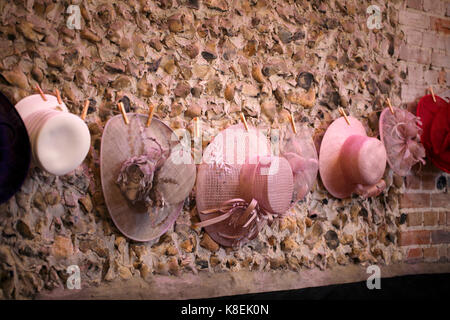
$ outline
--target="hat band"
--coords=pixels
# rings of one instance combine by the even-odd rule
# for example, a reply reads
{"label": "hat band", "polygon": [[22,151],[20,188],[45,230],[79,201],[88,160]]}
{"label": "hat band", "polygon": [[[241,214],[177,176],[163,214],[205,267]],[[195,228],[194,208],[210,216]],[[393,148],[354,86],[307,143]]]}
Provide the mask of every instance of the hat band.
{"label": "hat band", "polygon": [[216,213],[221,214],[216,217],[195,224],[196,227],[204,227],[219,223],[228,219],[231,220],[227,223],[234,227],[241,227],[243,232],[237,236],[232,236],[220,233],[222,237],[235,240],[238,245],[243,239],[253,239],[259,232],[261,223],[267,220],[271,222],[274,218],[272,214],[260,207],[256,199],[252,199],[249,204],[244,199],[236,198],[223,202],[221,206],[217,208],[201,211],[201,213],[206,215]]}

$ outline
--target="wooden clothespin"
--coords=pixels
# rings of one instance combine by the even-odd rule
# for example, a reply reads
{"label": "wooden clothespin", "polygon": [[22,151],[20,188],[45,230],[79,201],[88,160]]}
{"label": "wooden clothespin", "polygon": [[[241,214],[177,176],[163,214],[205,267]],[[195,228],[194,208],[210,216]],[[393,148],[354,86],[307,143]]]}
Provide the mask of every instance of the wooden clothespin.
{"label": "wooden clothespin", "polygon": [[151,123],[152,119],[154,115],[154,113],[156,109],[154,105],[152,104],[150,104],[149,109],[148,119],[147,120],[146,127],[149,127]]}
{"label": "wooden clothespin", "polygon": [[44,94],[44,93],[40,87],[39,84],[36,84],[36,89],[41,96],[44,101],[47,101],[47,99],[45,95]]}
{"label": "wooden clothespin", "polygon": [[85,119],[87,115],[88,110],[90,103],[89,99],[88,101],[87,99],[84,104],[83,111],[82,109],[81,119],[84,120],[85,120]]}
{"label": "wooden clothespin", "polygon": [[55,94],[57,98],[58,104],[60,104],[60,106],[63,102],[61,98],[60,92],[56,87],[55,92]]}
{"label": "wooden clothespin", "polygon": [[340,114],[344,117],[346,122],[347,122],[348,125],[350,125],[350,123],[346,114],[343,108],[341,107],[339,107],[338,110]]}
{"label": "wooden clothespin", "polygon": [[194,119],[194,138],[198,138],[200,135],[200,124],[199,119],[200,118],[196,117]]}
{"label": "wooden clothespin", "polygon": [[129,121],[126,114],[125,109],[122,102],[120,100],[118,104],[119,109],[122,114],[123,119],[126,125],[130,124],[129,123]]}
{"label": "wooden clothespin", "polygon": [[432,86],[431,87],[430,85],[429,90],[432,96],[434,102],[436,103],[436,100]]}
{"label": "wooden clothespin", "polygon": [[297,131],[296,126],[294,120],[294,118],[292,112],[290,112],[290,117],[289,115],[291,125],[292,127],[292,131],[293,129],[294,134],[297,134]]}
{"label": "wooden clothespin", "polygon": [[241,120],[243,123],[247,132],[249,131],[248,125],[245,117],[243,113],[241,111],[240,116]]}
{"label": "wooden clothespin", "polygon": [[389,98],[387,98],[388,107],[389,107],[391,113],[394,114],[395,114],[395,113],[392,106]]}

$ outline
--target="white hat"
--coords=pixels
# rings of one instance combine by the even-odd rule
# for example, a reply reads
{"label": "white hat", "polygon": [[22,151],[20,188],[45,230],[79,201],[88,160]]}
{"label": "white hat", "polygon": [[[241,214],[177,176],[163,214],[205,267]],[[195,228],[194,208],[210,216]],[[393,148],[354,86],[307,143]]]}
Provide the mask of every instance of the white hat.
{"label": "white hat", "polygon": [[86,124],[77,116],[68,112],[67,106],[63,103],[59,104],[57,98],[51,95],[45,95],[47,101],[44,101],[38,93],[27,97],[19,101],[15,107],[25,123],[30,139],[33,157],[35,164],[51,174],[58,175],[64,175],[74,170],[83,162],[90,148],[90,133]]}

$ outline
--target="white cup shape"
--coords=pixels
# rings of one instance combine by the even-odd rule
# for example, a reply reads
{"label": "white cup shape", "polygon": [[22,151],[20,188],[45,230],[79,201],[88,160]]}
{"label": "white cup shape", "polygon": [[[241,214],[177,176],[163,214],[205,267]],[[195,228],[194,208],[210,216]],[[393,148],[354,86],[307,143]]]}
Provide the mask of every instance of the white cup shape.
{"label": "white cup shape", "polygon": [[24,121],[30,138],[33,157],[35,164],[39,166],[46,171],[52,174],[60,176],[69,173],[78,167],[83,161],[89,151],[90,145],[90,133],[86,124],[77,116],[68,112],[64,104],[59,105],[55,97],[50,95],[46,95],[47,101],[43,101],[40,95],[33,95],[23,99],[16,104],[16,108]]}
{"label": "white cup shape", "polygon": [[55,175],[64,175],[76,169],[82,162],[88,153],[90,146],[90,134],[88,129],[84,122],[78,117],[70,113],[52,111],[40,124],[39,128],[32,139],[34,143],[33,149],[35,158],[40,166],[45,170]]}

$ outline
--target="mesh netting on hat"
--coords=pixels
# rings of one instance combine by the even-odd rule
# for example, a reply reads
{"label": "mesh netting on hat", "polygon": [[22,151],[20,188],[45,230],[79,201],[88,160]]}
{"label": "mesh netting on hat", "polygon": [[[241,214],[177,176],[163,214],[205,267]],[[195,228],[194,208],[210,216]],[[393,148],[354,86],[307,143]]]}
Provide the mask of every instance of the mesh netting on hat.
{"label": "mesh netting on hat", "polygon": [[406,110],[393,107],[394,115],[387,107],[382,113],[380,117],[380,135],[386,149],[387,155],[387,159],[394,172],[401,176],[406,176],[410,171],[412,166],[419,162],[424,164],[425,150],[420,141],[420,137],[421,131],[419,127],[420,122],[418,118]]}
{"label": "mesh netting on hat", "polygon": [[303,127],[298,129],[297,134],[295,134],[291,131],[287,131],[282,139],[282,144],[280,149],[282,157],[286,158],[291,166],[294,177],[293,201],[298,201],[304,198],[311,189],[315,183],[319,167],[318,162],[318,156],[311,133],[307,128]]}
{"label": "mesh netting on hat", "polygon": [[[277,157],[270,157],[261,159],[261,162],[268,161],[265,163],[260,163],[254,178],[253,192],[254,198],[256,198],[261,207],[272,213],[279,214],[285,213],[289,208],[292,197],[293,187],[293,178],[292,171],[288,162],[286,159]],[[272,163],[273,172],[270,172],[270,166]],[[275,161],[279,161],[277,165],[273,165]]]}
{"label": "mesh netting on hat", "polygon": [[230,199],[240,197],[239,188],[239,175],[240,167],[234,167],[227,165],[220,166],[216,165],[201,164],[199,167],[197,180],[202,182],[197,184],[197,195],[196,200],[199,211],[211,209],[217,207],[222,203]]}

